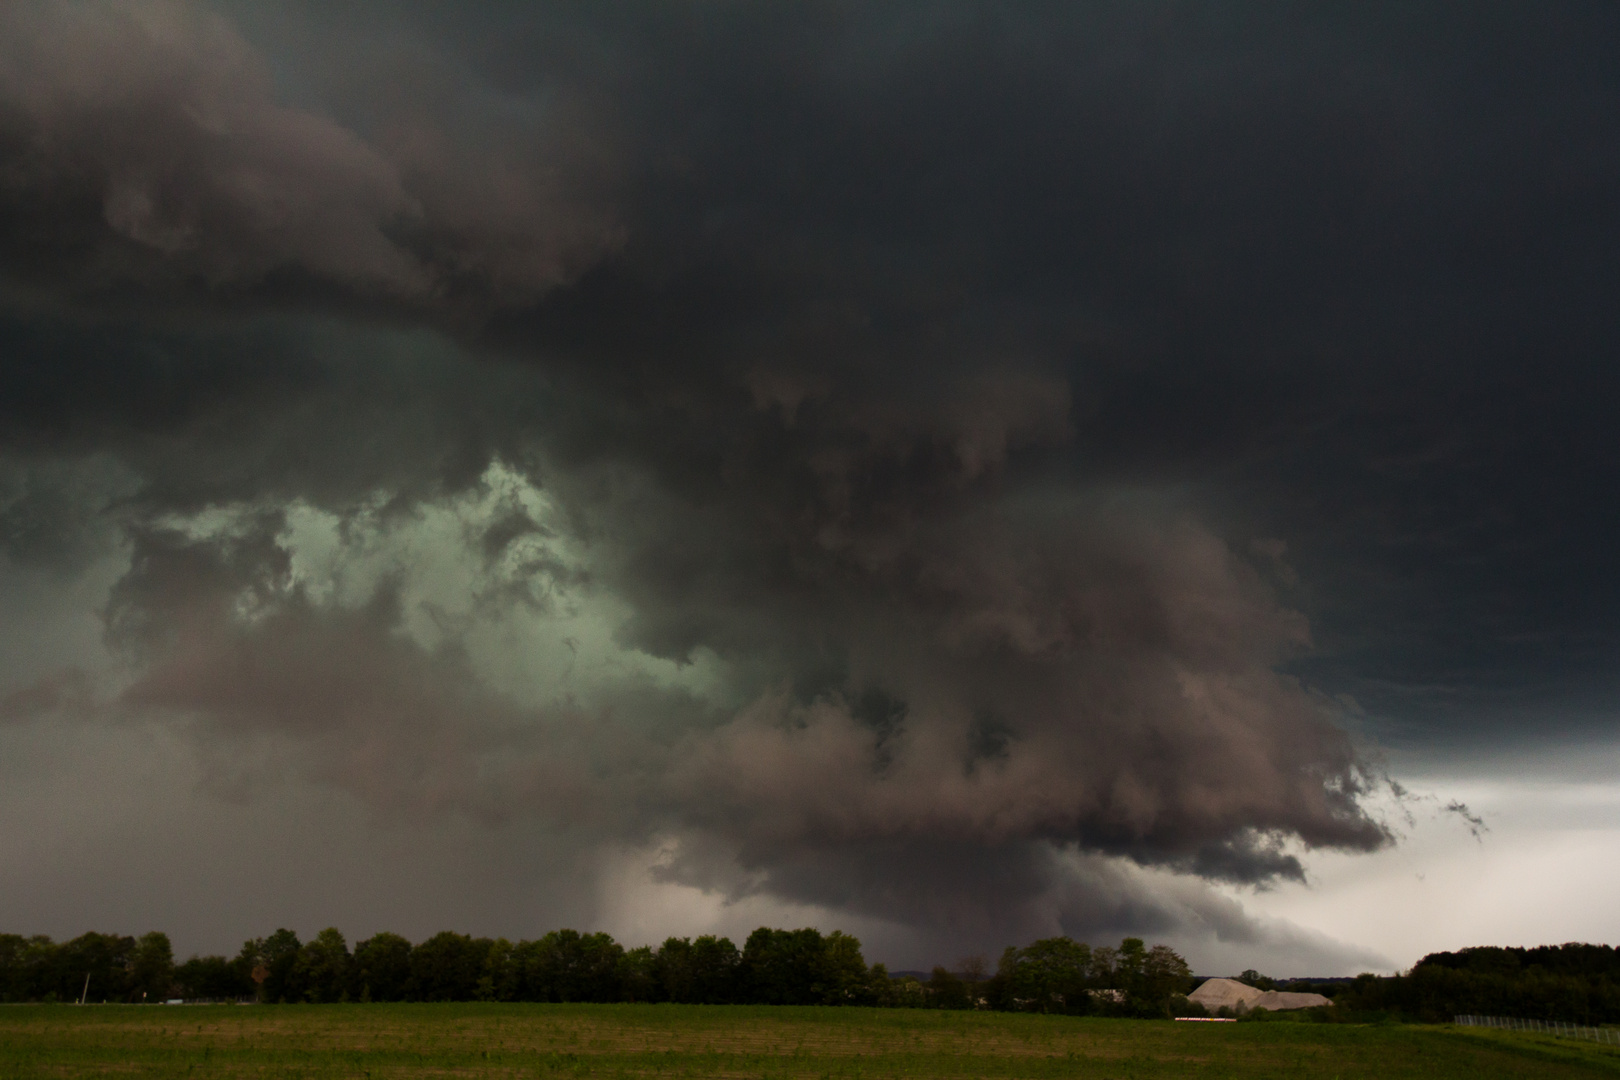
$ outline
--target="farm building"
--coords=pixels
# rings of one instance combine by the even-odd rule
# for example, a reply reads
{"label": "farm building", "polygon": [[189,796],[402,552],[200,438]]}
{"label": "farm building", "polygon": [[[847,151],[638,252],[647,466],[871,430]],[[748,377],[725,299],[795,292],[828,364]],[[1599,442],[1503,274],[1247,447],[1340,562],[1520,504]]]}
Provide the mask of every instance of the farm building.
{"label": "farm building", "polygon": [[1213,1014],[1223,1007],[1238,1015],[1256,1008],[1279,1011],[1312,1007],[1331,1004],[1330,999],[1316,993],[1296,993],[1277,991],[1263,991],[1232,979],[1214,978],[1207,980],[1188,996],[1189,1001],[1199,1004]]}

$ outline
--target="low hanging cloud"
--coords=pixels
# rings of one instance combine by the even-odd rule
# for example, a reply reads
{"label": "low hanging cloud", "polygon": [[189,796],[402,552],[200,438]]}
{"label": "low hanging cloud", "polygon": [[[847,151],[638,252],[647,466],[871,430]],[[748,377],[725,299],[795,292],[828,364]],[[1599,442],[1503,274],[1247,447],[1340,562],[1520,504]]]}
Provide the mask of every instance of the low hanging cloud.
{"label": "low hanging cloud", "polygon": [[1356,805],[1371,781],[1321,703],[1272,669],[1285,649],[1304,644],[1301,620],[1273,604],[1253,575],[1216,540],[1187,522],[1155,526],[1117,520],[1075,527],[1072,510],[1054,522],[1036,514],[928,544],[904,574],[876,575],[867,590],[883,602],[849,614],[853,631],[844,645],[852,676],[847,693],[799,703],[786,688],[764,696],[719,732],[705,732],[677,784],[693,802],[708,797],[764,850],[822,836],[831,844],[919,834],[989,844],[1034,837],[1168,860],[1238,879],[1299,870],[1248,846],[1247,830],[1290,832],[1314,844],[1372,849],[1388,838]]}
{"label": "low hanging cloud", "polygon": [[[669,842],[658,875],[734,898],[762,894],[989,943],[1012,922],[1029,931],[1182,925],[1181,906],[1155,906],[1140,886],[1105,888],[1059,857],[1113,858],[1215,881],[1250,884],[1305,875],[1285,845],[1371,851],[1391,838],[1361,807],[1377,781],[1320,700],[1273,668],[1307,640],[1302,619],[1278,605],[1256,572],[1196,523],[1124,506],[1007,509],[988,521],[941,522],[877,564],[830,545],[847,587],[807,608],[817,627],[813,649],[792,625],[750,649],[716,639],[718,682],[702,688],[625,662],[674,665],[616,645],[585,656],[562,622],[614,592],[615,580],[555,547],[562,520],[517,473],[493,470],[438,545],[463,548],[460,613],[430,600],[453,572],[396,561],[429,535],[388,539],[409,523],[351,520],[323,556],[279,514],[239,510],[205,532],[181,523],[135,535],[131,569],[112,593],[110,635],[141,672],[110,709],[186,725],[206,761],[209,789],[231,799],[292,776],[343,788],[395,823],[460,812],[491,823],[527,819],[616,843]],[[478,623],[493,619],[529,620],[597,672],[530,684],[535,701],[492,687],[479,671]],[[770,628],[774,597],[760,585],[735,621]],[[512,559],[500,552],[536,537],[540,545]],[[324,584],[298,568],[326,559]],[[839,677],[815,670],[832,655]],[[503,580],[531,586],[521,598]]]}

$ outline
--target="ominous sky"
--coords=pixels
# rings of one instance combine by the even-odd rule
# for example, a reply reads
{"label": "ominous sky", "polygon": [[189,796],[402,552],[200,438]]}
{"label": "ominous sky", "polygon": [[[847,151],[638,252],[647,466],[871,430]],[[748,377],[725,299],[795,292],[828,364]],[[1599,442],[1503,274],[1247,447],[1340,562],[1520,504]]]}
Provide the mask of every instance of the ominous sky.
{"label": "ominous sky", "polygon": [[1612,910],[1620,764],[1620,424],[1620,9],[1609,3],[594,4],[19,2],[0,6],[0,821],[0,930],[169,930],[180,952],[222,950],[275,928],[536,935],[565,924],[641,941],[766,924],[842,927],[895,967],[931,965],[1060,932],[1099,943],[1131,932],[1178,945],[1200,969],[1325,975],[1400,968],[1434,948],[1620,937]]}

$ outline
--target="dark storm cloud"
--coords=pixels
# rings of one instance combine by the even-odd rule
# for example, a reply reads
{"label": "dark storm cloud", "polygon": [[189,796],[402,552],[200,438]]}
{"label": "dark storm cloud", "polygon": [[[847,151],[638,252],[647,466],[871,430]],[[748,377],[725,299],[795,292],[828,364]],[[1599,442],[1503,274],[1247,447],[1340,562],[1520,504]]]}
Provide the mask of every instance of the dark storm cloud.
{"label": "dark storm cloud", "polygon": [[22,5],[7,8],[1,68],[8,246],[90,290],[157,281],[172,288],[254,286],[280,275],[361,296],[445,300],[471,282],[481,291],[529,296],[567,280],[616,244],[620,232],[612,221],[573,199],[569,163],[547,159],[545,131],[529,130],[530,142],[502,155],[499,147],[468,148],[428,117],[380,130],[375,145],[329,118],[275,103],[267,66],[224,19],[188,4]]}
{"label": "dark storm cloud", "polygon": [[[1298,847],[1371,851],[1391,836],[1366,808],[1376,772],[1342,729],[1345,691],[1387,723],[1436,738],[1451,702],[1479,711],[1601,695],[1615,638],[1610,367],[1620,99],[1607,59],[1619,33],[1607,8],[1561,6],[1542,19],[1491,6],[734,6],[242,8],[234,21],[189,5],[39,5],[9,10],[0,55],[0,241],[8,280],[0,439],[19,470],[98,460],[116,480],[83,494],[5,502],[7,551],[32,559],[30,519],[116,528],[133,560],[108,609],[110,639],[136,667],[116,707],[185,718],[225,776],[268,738],[297,770],[355,791],[389,813],[542,814],[621,838],[680,837],[668,876],[739,896],[751,890],[924,925],[981,925],[1005,908],[1025,927],[1219,924],[1108,878],[1101,857],[1227,882],[1303,876]],[[539,482],[589,556],[587,572],[534,563],[552,595],[619,597],[618,644],[681,664],[720,657],[727,705],[629,679],[603,702],[525,706],[482,684],[464,645],[413,642],[391,584],[359,608],[324,604],[289,572],[285,508],[307,503],[350,523],[375,498],[397,517],[476,487],[494,460]],[[476,537],[485,562],[552,527],[504,510]],[[235,514],[235,532],[194,536],[173,518],[213,507]]]}

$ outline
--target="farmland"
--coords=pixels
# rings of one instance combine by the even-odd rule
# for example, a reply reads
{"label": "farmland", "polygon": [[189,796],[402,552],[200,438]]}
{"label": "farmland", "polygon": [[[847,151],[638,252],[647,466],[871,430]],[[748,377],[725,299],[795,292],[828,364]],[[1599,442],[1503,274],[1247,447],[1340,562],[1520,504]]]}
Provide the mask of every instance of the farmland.
{"label": "farmland", "polygon": [[1246,1080],[1305,1077],[1518,1077],[1620,1076],[1620,1052],[1534,1036],[1424,1026],[1285,1023],[1195,1024],[997,1013],[809,1007],[636,1005],[375,1004],[313,1006],[0,1006],[0,1076],[11,1078],[102,1076],[204,1080],[233,1078],[576,1077],[1121,1077],[1242,1077]]}

